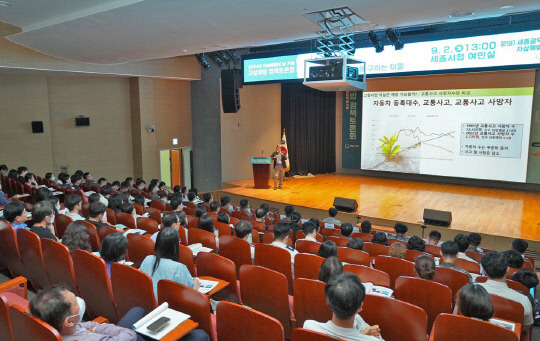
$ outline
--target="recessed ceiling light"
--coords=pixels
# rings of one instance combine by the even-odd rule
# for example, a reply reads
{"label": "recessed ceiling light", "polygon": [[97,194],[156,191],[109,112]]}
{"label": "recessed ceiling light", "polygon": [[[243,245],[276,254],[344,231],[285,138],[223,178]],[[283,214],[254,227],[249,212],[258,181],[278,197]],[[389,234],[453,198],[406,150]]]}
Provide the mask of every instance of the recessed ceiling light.
{"label": "recessed ceiling light", "polygon": [[373,23],[369,24],[370,27],[375,27],[379,26],[379,24]]}
{"label": "recessed ceiling light", "polygon": [[12,4],[10,2],[4,1],[0,1],[0,6],[5,7],[12,7]]}
{"label": "recessed ceiling light", "polygon": [[189,51],[187,49],[183,49],[182,52],[185,53]]}
{"label": "recessed ceiling light", "polygon": [[510,9],[515,7],[512,5],[503,5],[505,6],[501,6],[500,9],[504,10],[505,9]]}
{"label": "recessed ceiling light", "polygon": [[228,48],[228,45],[213,45],[214,48]]}
{"label": "recessed ceiling light", "polygon": [[456,12],[449,15],[452,18],[459,18],[471,16],[475,13],[473,12],[468,12],[462,11],[464,12]]}

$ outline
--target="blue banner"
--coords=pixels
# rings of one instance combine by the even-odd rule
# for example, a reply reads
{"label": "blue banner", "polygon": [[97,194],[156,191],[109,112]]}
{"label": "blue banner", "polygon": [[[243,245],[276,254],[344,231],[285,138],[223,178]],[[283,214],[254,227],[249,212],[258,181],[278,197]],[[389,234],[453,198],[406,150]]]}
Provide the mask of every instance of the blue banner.
{"label": "blue banner", "polygon": [[350,92],[344,92],[343,99],[342,122],[342,167],[346,168],[361,169],[361,151],[360,147],[361,127],[362,91],[352,91]]}

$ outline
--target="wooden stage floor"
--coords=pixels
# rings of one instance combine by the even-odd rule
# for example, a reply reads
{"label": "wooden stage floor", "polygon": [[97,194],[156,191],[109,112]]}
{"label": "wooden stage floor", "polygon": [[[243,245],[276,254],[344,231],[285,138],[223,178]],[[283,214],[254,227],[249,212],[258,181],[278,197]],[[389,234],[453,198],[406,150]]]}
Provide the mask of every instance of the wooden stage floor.
{"label": "wooden stage floor", "polygon": [[422,221],[424,208],[451,211],[453,217],[452,228],[467,231],[499,236],[540,241],[540,193],[468,186],[430,183],[339,174],[324,174],[313,177],[297,179],[289,178],[284,183],[283,190],[263,189],[254,189],[252,180],[233,181],[226,183],[239,187],[226,188],[222,191],[246,197],[254,197],[259,199],[325,210],[332,206],[335,196],[356,199],[358,203],[358,215],[415,224]]}

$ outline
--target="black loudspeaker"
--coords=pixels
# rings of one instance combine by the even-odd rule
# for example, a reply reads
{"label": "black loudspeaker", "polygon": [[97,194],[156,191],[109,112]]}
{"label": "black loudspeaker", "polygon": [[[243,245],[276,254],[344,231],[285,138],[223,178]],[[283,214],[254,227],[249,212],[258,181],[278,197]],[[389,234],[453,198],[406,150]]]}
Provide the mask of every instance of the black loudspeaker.
{"label": "black loudspeaker", "polygon": [[354,199],[350,199],[339,197],[335,197],[333,204],[333,205],[338,211],[349,212],[355,212],[358,207],[358,202]]}
{"label": "black loudspeaker", "polygon": [[89,117],[77,117],[76,116],[75,121],[76,126],[89,126],[90,124]]}
{"label": "black loudspeaker", "polygon": [[452,216],[451,212],[447,211],[442,211],[430,209],[424,209],[423,220],[424,218],[424,224],[448,227],[450,226],[452,220]]}
{"label": "black loudspeaker", "polygon": [[240,103],[239,90],[242,86],[242,77],[241,70],[235,69],[225,69],[221,71],[221,78],[222,100],[223,113],[237,113],[240,108]]}
{"label": "black loudspeaker", "polygon": [[33,121],[31,122],[32,128],[32,132],[35,133],[43,133],[44,131],[43,125],[43,121]]}

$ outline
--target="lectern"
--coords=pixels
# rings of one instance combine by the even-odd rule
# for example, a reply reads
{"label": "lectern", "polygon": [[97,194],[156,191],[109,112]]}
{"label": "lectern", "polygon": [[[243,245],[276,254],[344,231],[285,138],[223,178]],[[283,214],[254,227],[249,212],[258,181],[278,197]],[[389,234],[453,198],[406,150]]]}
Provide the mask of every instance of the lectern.
{"label": "lectern", "polygon": [[254,187],[256,189],[267,189],[270,187],[268,182],[270,175],[270,165],[272,162],[272,157],[251,157],[249,162],[253,165]]}

